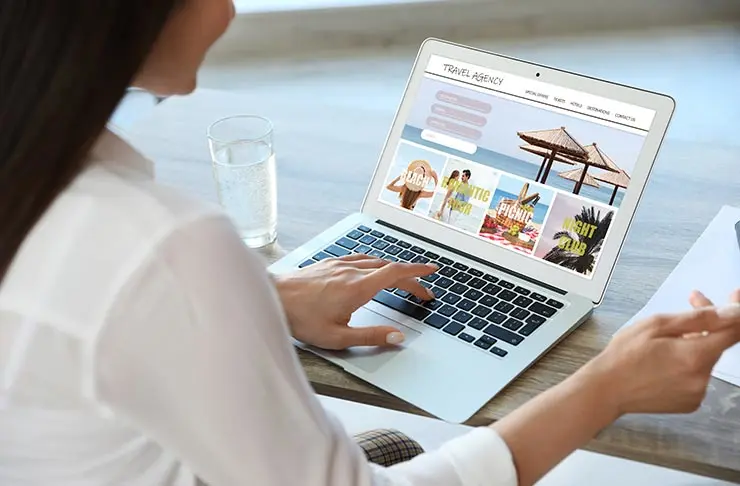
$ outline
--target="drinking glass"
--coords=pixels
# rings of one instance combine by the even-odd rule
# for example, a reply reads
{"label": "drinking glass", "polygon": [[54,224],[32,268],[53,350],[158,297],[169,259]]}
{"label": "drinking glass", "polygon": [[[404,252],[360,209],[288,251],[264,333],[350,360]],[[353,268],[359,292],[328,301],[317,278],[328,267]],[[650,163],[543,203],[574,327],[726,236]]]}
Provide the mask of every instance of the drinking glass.
{"label": "drinking glass", "polygon": [[218,120],[209,127],[208,134],[214,177],[220,202],[233,221],[246,245],[252,248],[264,247],[274,242],[277,236],[277,200],[276,163],[273,145],[273,126],[269,119],[255,115],[237,115]]}

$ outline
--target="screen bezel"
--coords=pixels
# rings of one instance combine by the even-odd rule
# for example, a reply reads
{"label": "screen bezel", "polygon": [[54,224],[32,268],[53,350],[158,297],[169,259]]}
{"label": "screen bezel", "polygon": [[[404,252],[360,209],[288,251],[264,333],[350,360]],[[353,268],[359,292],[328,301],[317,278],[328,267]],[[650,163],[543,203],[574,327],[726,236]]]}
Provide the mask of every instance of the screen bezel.
{"label": "screen bezel", "polygon": [[[573,292],[585,297],[597,304],[602,300],[664,137],[675,109],[675,102],[671,97],[551,68],[435,39],[428,39],[421,46],[403,96],[362,206],[363,213],[420,236],[459,249],[478,258],[512,270],[567,292]],[[611,227],[592,277],[587,278],[556,267],[533,257],[519,254],[511,250],[497,246],[478,237],[451,228],[443,224],[386,204],[379,200],[388,170],[392,162],[431,55],[436,55],[519,76],[655,110],[655,117],[633,171],[630,190],[626,193]]]}

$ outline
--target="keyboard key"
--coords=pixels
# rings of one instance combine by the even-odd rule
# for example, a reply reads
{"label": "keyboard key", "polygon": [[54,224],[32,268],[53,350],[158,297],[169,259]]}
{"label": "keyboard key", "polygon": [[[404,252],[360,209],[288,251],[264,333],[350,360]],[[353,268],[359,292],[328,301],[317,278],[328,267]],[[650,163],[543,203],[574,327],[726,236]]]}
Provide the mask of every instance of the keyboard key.
{"label": "keyboard key", "polygon": [[537,293],[533,293],[529,296],[534,300],[540,302],[546,302],[547,298],[547,297],[541,294]]}
{"label": "keyboard key", "polygon": [[499,301],[499,300],[494,297],[488,296],[490,295],[486,295],[481,299],[479,301],[480,304],[488,307],[492,307],[496,305]]}
{"label": "keyboard key", "polygon": [[421,279],[427,282],[433,282],[439,279],[440,277],[438,274],[434,273],[423,277]]}
{"label": "keyboard key", "polygon": [[317,262],[313,261],[315,260],[307,260],[305,261],[299,265],[299,268],[305,268]]}
{"label": "keyboard key", "polygon": [[455,283],[450,289],[450,291],[461,295],[465,293],[468,289],[468,287],[460,283]]}
{"label": "keyboard key", "polygon": [[424,320],[424,324],[425,323],[437,329],[441,329],[450,322],[448,318],[435,314],[433,314]]}
{"label": "keyboard key", "polygon": [[354,251],[357,253],[369,254],[372,250],[372,248],[366,245],[361,245],[354,249]]}
{"label": "keyboard key", "polygon": [[466,271],[470,268],[469,267],[461,263],[457,263],[457,262],[453,264],[453,266],[454,268],[461,271]]}
{"label": "keyboard key", "polygon": [[412,246],[411,249],[413,251],[416,253],[421,254],[425,253],[426,250],[424,248],[417,246]]}
{"label": "keyboard key", "polygon": [[500,312],[496,311],[495,311],[487,317],[488,321],[498,324],[502,324],[504,322],[508,319],[508,316]]}
{"label": "keyboard key", "polygon": [[522,296],[518,296],[513,302],[514,304],[524,308],[526,308],[533,303],[533,300],[527,297]]}
{"label": "keyboard key", "polygon": [[475,340],[474,336],[471,335],[466,333],[462,333],[458,335],[458,338],[461,339],[466,342],[471,343]]}
{"label": "keyboard key", "polygon": [[371,235],[377,238],[382,238],[386,235],[385,234],[379,231],[375,230],[370,232]]}
{"label": "keyboard key", "polygon": [[505,357],[508,353],[507,351],[497,347],[493,347],[490,352],[493,354],[494,354],[501,357]]}
{"label": "keyboard key", "polygon": [[486,286],[486,282],[483,280],[479,278],[474,278],[467,284],[472,287],[479,290],[484,288]]}
{"label": "keyboard key", "polygon": [[457,304],[457,307],[462,309],[466,311],[469,311],[475,308],[476,304],[472,301],[467,299],[463,299],[462,301]]}
{"label": "keyboard key", "polygon": [[461,272],[458,272],[457,274],[452,277],[455,281],[463,283],[467,283],[468,281],[472,279],[472,278],[469,274]]}
{"label": "keyboard key", "polygon": [[449,304],[454,305],[458,303],[463,298],[458,295],[453,293],[448,293],[442,297],[442,301]]}
{"label": "keyboard key", "polygon": [[498,278],[494,276],[489,274],[485,274],[483,277],[484,280],[488,282],[495,283],[496,283],[500,280]]}
{"label": "keyboard key", "polygon": [[355,241],[348,238],[342,238],[336,241],[337,246],[338,245],[349,250],[353,250],[360,245]]}
{"label": "keyboard key", "polygon": [[437,286],[433,286],[435,287],[432,287],[432,291],[437,299],[441,299],[447,292],[447,291]]}
{"label": "keyboard key", "polygon": [[510,311],[510,316],[520,320],[523,320],[527,318],[531,313],[528,311],[524,309],[517,307],[511,313]]}
{"label": "keyboard key", "polygon": [[461,310],[456,313],[452,318],[456,321],[460,322],[464,324],[468,322],[472,319],[473,316],[466,312]]}
{"label": "keyboard key", "polygon": [[404,250],[399,254],[397,255],[399,259],[409,261],[416,257],[416,254],[408,250]]}
{"label": "keyboard key", "polygon": [[515,331],[520,329],[524,324],[524,323],[518,320],[513,318],[509,318],[508,320],[503,323],[503,327]]}
{"label": "keyboard key", "polygon": [[525,336],[529,336],[540,327],[540,325],[528,324],[527,324],[519,330],[519,333]]}
{"label": "keyboard key", "polygon": [[393,262],[398,262],[399,260],[398,258],[391,256],[387,256],[387,255],[383,258],[386,260]]}
{"label": "keyboard key", "polygon": [[402,240],[401,240],[396,243],[399,247],[400,247],[404,249],[410,249],[412,245],[409,243]]}
{"label": "keyboard key", "polygon": [[490,308],[480,305],[479,305],[472,311],[472,315],[473,314],[482,318],[483,318],[489,315],[492,311]]}
{"label": "keyboard key", "polygon": [[468,273],[475,277],[482,277],[484,274],[485,273],[477,269],[471,268],[468,271]]}
{"label": "keyboard key", "polygon": [[437,260],[440,256],[437,254],[431,251],[426,251],[424,255],[432,260]]}
{"label": "keyboard key", "polygon": [[444,267],[437,272],[446,277],[452,277],[458,272],[452,268],[448,266],[449,267]]}
{"label": "keyboard key", "polygon": [[389,235],[386,235],[383,239],[388,242],[392,244],[394,244],[398,242],[398,239]]}
{"label": "keyboard key", "polygon": [[564,306],[564,304],[560,302],[553,299],[551,299],[547,301],[547,305],[548,305],[557,309],[562,309]]}
{"label": "keyboard key", "polygon": [[551,307],[537,302],[536,302],[530,306],[529,310],[544,317],[548,318],[554,316],[557,311]]}
{"label": "keyboard key", "polygon": [[500,280],[498,283],[500,286],[505,288],[506,289],[511,289],[515,288],[515,285],[512,283],[504,280]]}
{"label": "keyboard key", "polygon": [[513,290],[516,292],[522,295],[527,296],[531,294],[531,291],[527,289],[520,286],[518,286]]}
{"label": "keyboard key", "polygon": [[382,291],[375,295],[374,300],[404,314],[416,319],[423,320],[431,315],[431,311],[400,298],[400,297]]}
{"label": "keyboard key", "polygon": [[424,281],[419,281],[420,285],[428,289],[430,289],[432,288],[432,284],[428,282]]}
{"label": "keyboard key", "polygon": [[422,305],[427,308],[432,310],[436,310],[444,305],[440,300],[433,300],[427,301]]}
{"label": "keyboard key", "polygon": [[416,263],[425,264],[430,262],[429,258],[419,255],[420,256],[416,256],[412,261],[412,263]]}
{"label": "keyboard key", "polygon": [[371,230],[372,229],[366,226],[359,226],[357,229],[362,232],[365,233],[369,233]]}
{"label": "keyboard key", "polygon": [[444,257],[439,257],[439,260],[440,264],[445,265],[453,265],[454,263],[454,261],[448,258]]}
{"label": "keyboard key", "polygon": [[399,296],[403,298],[407,298],[411,296],[411,293],[405,290],[399,289],[397,289],[394,293]]}
{"label": "keyboard key", "polygon": [[484,292],[492,296],[496,296],[499,292],[503,290],[502,288],[496,285],[492,284],[487,284],[483,289]]}
{"label": "keyboard key", "polygon": [[381,240],[377,240],[372,246],[374,248],[381,250],[383,250],[390,246],[391,245],[387,242]]}
{"label": "keyboard key", "polygon": [[496,296],[500,299],[506,301],[511,301],[517,297],[517,294],[509,290],[503,290]]}
{"label": "keyboard key", "polygon": [[346,256],[350,254],[350,253],[351,252],[344,248],[342,248],[336,245],[332,245],[324,250],[326,252],[336,257],[341,257]]}
{"label": "keyboard key", "polygon": [[482,331],[495,338],[512,345],[518,346],[525,338],[508,330],[507,330],[495,325],[490,325]]}
{"label": "keyboard key", "polygon": [[474,289],[470,289],[463,295],[467,298],[471,300],[476,301],[485,295],[483,293],[479,291]]}
{"label": "keyboard key", "polygon": [[546,319],[538,315],[534,314],[532,314],[529,318],[525,319],[527,324],[532,324],[536,326],[540,326],[546,322]]}
{"label": "keyboard key", "polygon": [[363,235],[362,231],[354,230],[347,234],[348,239],[349,238],[355,240],[360,239]]}
{"label": "keyboard key", "polygon": [[440,314],[447,317],[451,317],[453,315],[458,312],[458,309],[450,305],[444,304],[437,312]]}
{"label": "keyboard key", "polygon": [[474,344],[478,347],[482,349],[489,349],[496,341],[496,339],[486,335],[482,335]]}
{"label": "keyboard key", "polygon": [[468,326],[472,327],[472,328],[477,330],[481,330],[487,326],[488,322],[481,318],[478,317],[474,317],[468,324]]}
{"label": "keyboard key", "polygon": [[422,299],[418,297],[414,296],[412,296],[407,299],[410,301],[418,305],[422,305],[428,301],[427,299]]}
{"label": "keyboard key", "polygon": [[368,255],[381,259],[385,257],[385,255],[382,251],[375,249],[376,250],[372,250]]}
{"label": "keyboard key", "polygon": [[448,334],[453,334],[451,335],[456,336],[466,327],[461,324],[459,324],[456,322],[451,322],[443,329],[442,330]]}
{"label": "keyboard key", "polygon": [[377,241],[378,240],[374,237],[369,235],[365,235],[358,241],[363,244],[367,245],[371,245]]}
{"label": "keyboard key", "polygon": [[443,288],[448,288],[455,283],[454,282],[454,281],[445,277],[441,278],[435,282],[436,286]]}
{"label": "keyboard key", "polygon": [[502,301],[495,306],[494,305],[494,309],[499,311],[505,314],[507,314],[512,311],[515,307],[514,305],[508,302]]}
{"label": "keyboard key", "polygon": [[313,256],[313,259],[318,261],[322,261],[333,257],[329,254],[324,252],[319,252],[319,253]]}
{"label": "keyboard key", "polygon": [[401,248],[395,245],[393,245],[385,249],[385,252],[391,255],[397,255],[402,252]]}

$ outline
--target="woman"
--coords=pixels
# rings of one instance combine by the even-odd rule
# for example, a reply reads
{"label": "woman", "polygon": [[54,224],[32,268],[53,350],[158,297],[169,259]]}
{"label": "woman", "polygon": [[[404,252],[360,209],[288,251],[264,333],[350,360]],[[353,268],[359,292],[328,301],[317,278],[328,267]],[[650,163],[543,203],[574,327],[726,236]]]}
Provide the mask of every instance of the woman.
{"label": "woman", "polygon": [[193,485],[197,476],[209,485],[312,486],[530,484],[620,415],[635,412],[690,412],[701,403],[712,366],[723,350],[740,339],[737,305],[719,310],[698,294],[693,296],[694,312],[648,319],[621,333],[600,356],[570,378],[491,427],[482,427],[434,452],[389,469],[370,467],[335,419],[327,415],[313,395],[293,351],[289,336],[326,348],[397,343],[404,337],[393,328],[351,329],[346,326],[350,314],[382,288],[397,287],[425,296],[416,278],[435,271],[426,265],[388,265],[364,255],[328,261],[271,281],[258,258],[247,250],[220,210],[152,182],[151,164],[104,126],[130,84],[164,95],[185,94],[194,88],[196,71],[208,47],[223,33],[234,12],[229,0],[5,0],[0,11],[0,254],[0,364],[2,385],[0,485]]}
{"label": "woman", "polygon": [[[427,160],[413,160],[402,174],[394,179],[386,188],[389,191],[398,193],[401,207],[408,210],[413,211],[418,200],[422,198],[430,198],[434,196],[434,188],[438,183],[438,176]],[[425,190],[428,182],[435,182],[432,190]],[[403,183],[398,185],[401,180]]]}
{"label": "woman", "polygon": [[436,219],[444,222],[449,223],[450,218],[450,213],[451,209],[447,209],[448,202],[454,191],[457,186],[457,182],[460,175],[460,172],[457,170],[453,170],[447,180],[444,186],[448,188],[447,192],[443,200],[439,210],[436,215]]}

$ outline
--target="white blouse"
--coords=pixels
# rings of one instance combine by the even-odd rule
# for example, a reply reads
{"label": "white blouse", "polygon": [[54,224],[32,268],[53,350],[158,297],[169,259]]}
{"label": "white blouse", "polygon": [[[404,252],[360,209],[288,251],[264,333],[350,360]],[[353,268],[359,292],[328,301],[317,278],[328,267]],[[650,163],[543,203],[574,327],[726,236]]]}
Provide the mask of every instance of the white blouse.
{"label": "white blouse", "polygon": [[313,394],[294,353],[281,304],[260,258],[246,249],[221,209],[153,182],[153,166],[118,136],[106,131],[91,155],[91,165],[57,200],[27,238],[0,288],[0,484],[16,486],[195,485],[198,477],[210,486],[339,486],[422,485],[429,486],[516,485],[516,473],[508,447],[492,429],[483,427],[411,462],[386,469],[370,465],[337,420],[326,413]]}

